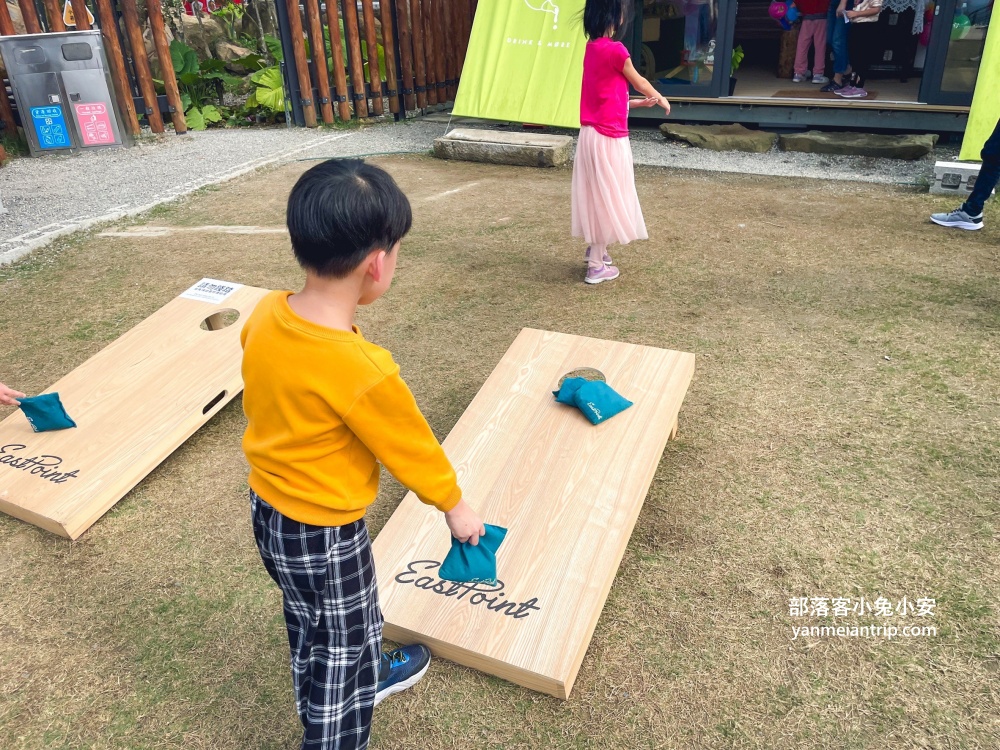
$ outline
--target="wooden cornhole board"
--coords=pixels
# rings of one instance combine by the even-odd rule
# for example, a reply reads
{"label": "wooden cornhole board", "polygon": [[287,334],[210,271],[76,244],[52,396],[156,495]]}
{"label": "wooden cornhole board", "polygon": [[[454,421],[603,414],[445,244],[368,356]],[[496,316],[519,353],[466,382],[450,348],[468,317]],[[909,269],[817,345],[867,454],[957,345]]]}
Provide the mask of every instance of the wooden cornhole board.
{"label": "wooden cornhole board", "polygon": [[[498,584],[454,584],[437,579],[436,571],[451,545],[443,515],[408,493],[373,544],[387,639],[403,643],[421,642],[437,655],[563,699],[569,695],[668,438],[675,434],[679,410],[694,372],[693,354],[524,328],[444,442],[445,450],[455,465],[465,497],[486,521],[510,530],[498,553]],[[580,367],[599,368],[618,392],[634,402],[634,406],[597,427],[590,424],[577,409],[556,403],[552,395],[562,374]]]}
{"label": "wooden cornhole board", "polygon": [[[75,540],[209,419],[242,390],[240,332],[243,322],[267,290],[205,278],[51,386],[46,392],[57,392],[78,428],[35,434],[20,409],[0,423],[0,511]],[[239,321],[226,327],[227,310],[238,311]]]}

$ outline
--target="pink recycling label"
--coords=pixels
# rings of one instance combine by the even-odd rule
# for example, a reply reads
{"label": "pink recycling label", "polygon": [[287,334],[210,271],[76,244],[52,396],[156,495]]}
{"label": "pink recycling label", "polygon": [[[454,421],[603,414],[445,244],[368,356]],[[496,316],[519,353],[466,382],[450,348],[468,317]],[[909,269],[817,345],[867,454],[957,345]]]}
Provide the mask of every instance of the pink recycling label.
{"label": "pink recycling label", "polygon": [[107,107],[104,103],[83,103],[75,105],[76,116],[84,146],[110,145],[116,142],[108,112]]}

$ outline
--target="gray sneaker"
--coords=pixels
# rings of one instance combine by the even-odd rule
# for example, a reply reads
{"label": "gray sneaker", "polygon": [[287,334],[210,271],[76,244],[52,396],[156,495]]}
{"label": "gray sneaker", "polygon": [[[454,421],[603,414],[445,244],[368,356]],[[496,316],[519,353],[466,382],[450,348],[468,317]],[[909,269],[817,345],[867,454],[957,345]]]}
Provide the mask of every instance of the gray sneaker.
{"label": "gray sneaker", "polygon": [[980,230],[983,226],[983,216],[981,212],[978,216],[971,216],[960,207],[948,213],[938,213],[932,214],[930,218],[932,222],[941,226],[952,227],[968,230]]}

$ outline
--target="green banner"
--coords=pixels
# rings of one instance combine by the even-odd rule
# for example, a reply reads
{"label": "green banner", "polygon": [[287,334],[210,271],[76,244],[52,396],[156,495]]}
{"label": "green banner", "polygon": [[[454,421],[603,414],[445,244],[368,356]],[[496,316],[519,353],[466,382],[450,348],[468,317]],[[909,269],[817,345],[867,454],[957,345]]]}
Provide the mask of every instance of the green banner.
{"label": "green banner", "polygon": [[555,126],[578,128],[583,58],[586,41],[583,31],[582,16],[585,0],[479,0],[469,46],[453,111],[454,115]]}
{"label": "green banner", "polygon": [[978,74],[973,101],[960,153],[960,160],[979,161],[982,147],[995,128],[1000,117],[1000,44],[1000,23],[991,23],[988,32],[984,51]]}

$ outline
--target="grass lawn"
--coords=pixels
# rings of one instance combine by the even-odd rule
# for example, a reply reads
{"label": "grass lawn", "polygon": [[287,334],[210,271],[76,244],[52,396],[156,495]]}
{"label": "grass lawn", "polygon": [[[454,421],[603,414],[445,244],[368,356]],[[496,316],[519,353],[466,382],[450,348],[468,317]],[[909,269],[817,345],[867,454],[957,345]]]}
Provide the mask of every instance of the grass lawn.
{"label": "grass lawn", "polygon": [[[366,336],[393,351],[437,435],[445,437],[522,326],[528,326],[696,352],[699,366],[681,414],[681,433],[664,455],[569,702],[556,700],[439,659],[416,689],[387,700],[374,714],[373,748],[1000,748],[1000,397],[1000,208],[988,205],[985,230],[970,234],[929,225],[927,214],[954,206],[924,194],[871,185],[640,169],[637,180],[652,240],[613,253],[623,277],[595,288],[583,285],[583,246],[568,237],[570,173],[396,158],[381,159],[414,201],[415,227],[403,246],[396,283],[386,298],[360,314]],[[0,515],[0,748],[295,749],[299,740],[278,591],[266,574],[252,543],[240,440],[245,421],[237,398],[74,544]],[[287,190],[308,162],[259,173],[153,213],[138,224],[188,229],[151,237],[79,236],[0,270],[0,380],[36,394],[206,275],[271,288],[295,288],[301,279],[284,234],[234,235],[191,228],[223,224],[281,227]],[[937,635],[909,638],[793,637],[793,625],[904,625],[900,617],[791,615],[791,597],[935,599],[934,615],[904,622],[936,627]],[[388,479],[368,518],[376,534],[405,493]]]}

